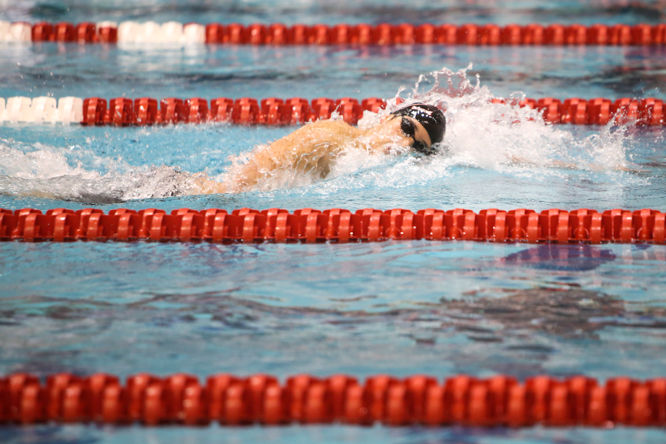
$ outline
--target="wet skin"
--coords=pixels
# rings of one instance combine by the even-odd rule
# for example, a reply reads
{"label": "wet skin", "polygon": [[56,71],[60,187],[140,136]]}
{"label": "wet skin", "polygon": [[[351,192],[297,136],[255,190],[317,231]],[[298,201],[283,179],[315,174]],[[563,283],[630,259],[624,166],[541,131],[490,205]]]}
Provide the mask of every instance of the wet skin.
{"label": "wet skin", "polygon": [[[371,153],[381,153],[388,154],[393,147],[407,148],[418,142],[427,147],[431,146],[431,140],[425,128],[413,117],[388,115],[375,125],[365,129],[358,128],[340,120],[326,120],[310,123],[275,141],[269,145],[256,147],[250,154],[248,161],[244,164],[230,169],[222,183],[211,180],[204,175],[197,178],[197,191],[203,194],[220,193],[236,193],[251,190],[260,180],[269,176],[277,170],[291,170],[324,178],[328,175],[335,159],[347,150],[364,150]],[[404,130],[405,125],[413,129],[413,136],[406,134]]]}

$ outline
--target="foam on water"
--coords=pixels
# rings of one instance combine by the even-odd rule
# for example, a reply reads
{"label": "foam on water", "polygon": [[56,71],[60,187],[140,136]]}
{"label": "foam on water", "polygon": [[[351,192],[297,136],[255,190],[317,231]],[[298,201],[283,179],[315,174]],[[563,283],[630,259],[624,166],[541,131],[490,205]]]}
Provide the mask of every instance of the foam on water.
{"label": "foam on water", "polygon": [[[355,174],[354,180],[332,180],[317,189],[323,193],[364,185],[382,187],[404,187],[427,183],[444,177],[455,167],[470,167],[496,171],[508,174],[538,178],[561,177],[573,170],[585,172],[614,174],[634,168],[628,149],[633,140],[627,126],[610,123],[591,136],[577,139],[567,128],[546,123],[538,111],[517,106],[524,95],[517,93],[504,104],[490,102],[494,97],[488,88],[481,85],[477,75],[470,80],[471,65],[457,72],[445,69],[420,76],[412,90],[401,89],[387,104],[387,109],[375,114],[366,111],[359,123],[360,127],[369,128],[385,115],[411,103],[422,102],[437,106],[446,111],[447,130],[438,155],[425,158],[410,156],[380,156],[361,151],[348,152],[340,158],[331,173],[332,177]],[[643,180],[623,173],[622,180]]]}
{"label": "foam on water", "polygon": [[565,167],[603,171],[626,168],[628,164],[625,153],[626,144],[630,141],[625,133],[624,128],[610,124],[602,128],[599,134],[578,140],[564,127],[547,124],[538,111],[518,106],[518,102],[525,97],[520,92],[511,96],[506,104],[489,102],[495,98],[487,87],[481,86],[479,76],[470,77],[471,66],[456,72],[447,69],[420,76],[412,90],[406,94],[403,105],[395,104],[404,92],[400,91],[389,104],[386,113],[410,103],[419,101],[445,108],[448,126],[441,157],[452,163],[502,171],[531,170],[535,168],[551,168]]}
{"label": "foam on water", "polygon": [[[394,98],[388,100],[388,108],[377,113],[366,112],[358,125],[366,129],[397,108],[413,102],[424,102],[438,106],[445,110],[447,121],[447,132],[439,154],[428,158],[405,155],[399,148],[386,155],[371,154],[362,150],[350,150],[338,158],[325,182],[314,176],[291,170],[278,170],[257,184],[255,190],[266,191],[283,188],[307,187],[308,191],[325,194],[358,187],[397,188],[427,183],[447,176],[453,167],[469,167],[495,171],[512,175],[535,177],[561,177],[571,169],[612,174],[633,167],[626,153],[633,140],[626,127],[609,124],[592,136],[577,138],[565,128],[547,124],[536,110],[518,107],[517,103],[523,96],[517,92],[506,104],[489,102],[494,97],[486,86],[482,86],[478,77],[470,75],[471,65],[456,72],[446,69],[419,76],[413,88],[399,90]],[[0,193],[21,196],[34,196],[97,203],[175,196],[196,193],[196,175],[165,166],[132,166],[122,159],[102,156],[79,146],[57,147],[38,143],[30,144],[0,138]],[[247,152],[231,158],[232,164],[227,173],[247,160]],[[228,180],[229,175],[223,173],[215,178],[221,181]]]}
{"label": "foam on water", "polygon": [[134,199],[157,198],[186,194],[191,189],[192,175],[183,173],[174,168],[165,166],[156,167],[132,166],[122,160],[99,156],[88,150],[77,147],[61,148],[38,143],[26,150],[22,144],[15,141],[0,139],[0,193],[19,196],[28,196],[79,201],[95,204],[118,202]]}

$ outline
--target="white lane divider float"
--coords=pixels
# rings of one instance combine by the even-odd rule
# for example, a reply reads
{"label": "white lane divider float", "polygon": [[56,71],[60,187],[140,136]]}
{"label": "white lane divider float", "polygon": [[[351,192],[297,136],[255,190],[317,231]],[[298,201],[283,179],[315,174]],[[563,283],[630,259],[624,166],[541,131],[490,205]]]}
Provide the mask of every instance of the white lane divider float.
{"label": "white lane divider float", "polygon": [[35,97],[32,101],[29,113],[27,117],[28,121],[33,122],[54,122],[56,118],[56,99],[52,97]]}
{"label": "white lane divider float", "polygon": [[31,98],[20,96],[15,97],[11,97],[7,99],[4,115],[5,116],[4,120],[11,122],[25,122],[30,121],[31,109]]}
{"label": "white lane divider float", "polygon": [[173,21],[160,24],[150,21],[151,22],[140,23],[131,21],[121,23],[118,27],[118,44],[124,43],[177,44],[183,45],[194,44],[201,44],[205,43],[205,27],[200,24],[196,24],[192,23],[184,25]]}
{"label": "white lane divider float", "polygon": [[63,123],[80,123],[83,119],[83,99],[78,97],[63,97],[58,100],[58,106],[57,121]]}
{"label": "white lane divider float", "polygon": [[83,119],[83,99],[76,97],[63,97],[58,100],[52,97],[45,97],[45,96],[33,98],[19,96],[6,98],[8,99],[0,98],[0,122],[17,123],[28,123],[32,122],[39,123],[80,123]]}
{"label": "white lane divider float", "polygon": [[31,26],[29,23],[19,22],[12,23],[4,21],[0,21],[0,42],[15,43],[29,43],[32,41],[31,32]]}

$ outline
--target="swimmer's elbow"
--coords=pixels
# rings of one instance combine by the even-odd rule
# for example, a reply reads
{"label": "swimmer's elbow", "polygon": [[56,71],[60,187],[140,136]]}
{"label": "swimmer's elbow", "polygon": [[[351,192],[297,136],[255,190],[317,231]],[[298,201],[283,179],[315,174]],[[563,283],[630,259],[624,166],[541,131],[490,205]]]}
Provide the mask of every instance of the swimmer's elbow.
{"label": "swimmer's elbow", "polygon": [[206,177],[200,177],[195,180],[194,189],[195,194],[224,194],[229,192],[228,188],[225,184],[209,179]]}

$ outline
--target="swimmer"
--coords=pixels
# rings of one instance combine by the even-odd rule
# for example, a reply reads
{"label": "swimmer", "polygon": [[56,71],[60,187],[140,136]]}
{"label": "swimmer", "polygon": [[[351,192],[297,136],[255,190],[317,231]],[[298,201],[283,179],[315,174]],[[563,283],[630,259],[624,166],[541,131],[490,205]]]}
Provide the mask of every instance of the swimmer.
{"label": "swimmer", "polygon": [[441,110],[434,106],[421,103],[416,103],[400,109],[388,115],[372,127],[363,129],[351,125],[341,120],[323,120],[307,124],[284,137],[275,141],[269,145],[256,148],[250,153],[248,162],[232,169],[222,184],[200,175],[196,180],[197,191],[204,194],[221,193],[236,193],[250,190],[262,180],[278,170],[291,170],[321,178],[325,178],[329,174],[335,159],[348,150],[364,150],[370,153],[381,153],[388,154],[394,147],[402,147],[427,156],[437,152],[436,145],[444,139],[446,120]]}

